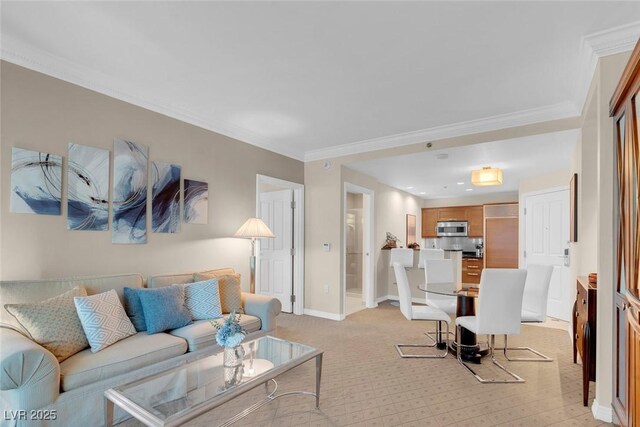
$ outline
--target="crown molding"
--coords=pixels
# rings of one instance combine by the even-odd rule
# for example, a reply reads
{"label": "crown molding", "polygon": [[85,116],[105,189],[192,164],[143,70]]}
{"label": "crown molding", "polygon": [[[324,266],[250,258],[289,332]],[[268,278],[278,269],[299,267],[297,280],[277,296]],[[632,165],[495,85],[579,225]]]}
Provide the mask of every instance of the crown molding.
{"label": "crown molding", "polygon": [[576,94],[574,100],[575,104],[582,111],[586,102],[590,88],[597,65],[599,59],[603,57],[633,50],[640,37],[640,21],[632,23],[588,35],[582,38],[579,62],[579,76],[577,80]]}
{"label": "crown molding", "polygon": [[541,122],[577,116],[578,112],[572,102],[567,102],[559,104],[538,108],[462,122],[378,138],[370,139],[317,150],[307,151],[305,155],[305,162],[345,156],[427,142],[431,141],[520,126]]}
{"label": "crown molding", "polygon": [[3,34],[0,49],[0,59],[50,76],[105,95],[202,128],[269,151],[302,161],[302,153],[291,150],[283,150],[276,148],[266,139],[226,121],[217,119],[205,118],[189,110],[188,108],[148,96],[131,85],[100,72],[36,48],[20,41],[9,35]]}

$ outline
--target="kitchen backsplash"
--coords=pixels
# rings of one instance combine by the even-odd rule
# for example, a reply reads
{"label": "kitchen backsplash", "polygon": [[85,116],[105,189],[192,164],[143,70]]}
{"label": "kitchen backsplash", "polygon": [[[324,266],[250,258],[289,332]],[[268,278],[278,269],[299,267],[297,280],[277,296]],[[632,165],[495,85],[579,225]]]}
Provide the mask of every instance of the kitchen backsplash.
{"label": "kitchen backsplash", "polygon": [[433,248],[449,250],[475,251],[477,245],[483,245],[483,238],[455,237],[440,237],[438,238],[429,238],[423,239],[423,244],[422,248]]}

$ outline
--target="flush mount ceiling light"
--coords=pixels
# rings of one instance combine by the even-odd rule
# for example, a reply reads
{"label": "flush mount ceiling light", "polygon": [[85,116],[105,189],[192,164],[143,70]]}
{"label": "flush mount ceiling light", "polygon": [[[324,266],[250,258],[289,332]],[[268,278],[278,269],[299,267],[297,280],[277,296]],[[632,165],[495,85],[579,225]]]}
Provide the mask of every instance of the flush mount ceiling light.
{"label": "flush mount ceiling light", "polygon": [[478,186],[488,186],[501,185],[503,181],[503,176],[501,168],[483,167],[482,169],[476,170],[472,170],[471,175],[471,181],[473,185]]}

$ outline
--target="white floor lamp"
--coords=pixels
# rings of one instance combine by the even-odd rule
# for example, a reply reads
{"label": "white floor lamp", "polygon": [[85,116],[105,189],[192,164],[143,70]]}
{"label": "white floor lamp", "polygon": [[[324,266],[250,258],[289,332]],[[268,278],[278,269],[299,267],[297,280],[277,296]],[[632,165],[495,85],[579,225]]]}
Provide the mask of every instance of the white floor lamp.
{"label": "white floor lamp", "polygon": [[250,275],[250,293],[255,293],[255,262],[256,258],[255,253],[255,242],[257,238],[274,238],[275,236],[266,224],[260,218],[249,218],[238,230],[235,234],[234,237],[251,239]]}

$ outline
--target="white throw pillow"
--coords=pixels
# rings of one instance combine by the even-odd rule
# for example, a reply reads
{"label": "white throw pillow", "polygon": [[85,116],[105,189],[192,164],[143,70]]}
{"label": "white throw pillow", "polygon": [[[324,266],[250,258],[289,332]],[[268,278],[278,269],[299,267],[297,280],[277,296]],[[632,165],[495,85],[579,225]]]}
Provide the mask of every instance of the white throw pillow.
{"label": "white throw pillow", "polygon": [[193,320],[202,320],[213,319],[222,317],[222,312],[218,284],[218,278],[186,284],[184,285],[185,297],[185,305],[191,314]]}
{"label": "white throw pillow", "polygon": [[85,297],[75,297],[74,301],[79,318],[90,346],[92,352],[97,352],[129,336],[136,334],[136,330],[127,315],[121,303],[115,290],[111,290],[106,292]]}

